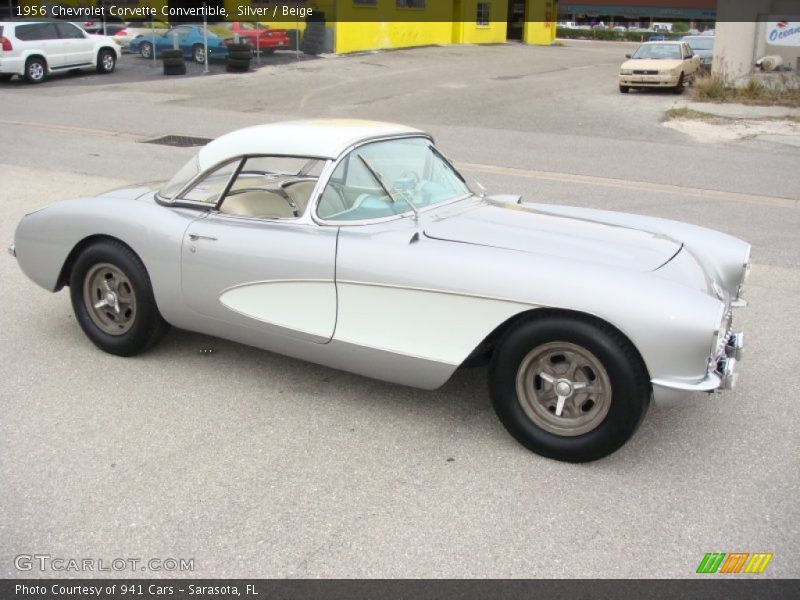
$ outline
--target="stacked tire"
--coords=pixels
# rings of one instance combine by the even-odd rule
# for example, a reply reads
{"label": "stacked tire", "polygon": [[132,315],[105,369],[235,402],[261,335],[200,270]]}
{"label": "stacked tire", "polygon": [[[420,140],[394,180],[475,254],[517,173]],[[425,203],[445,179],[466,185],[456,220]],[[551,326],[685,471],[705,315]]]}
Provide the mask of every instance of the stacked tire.
{"label": "stacked tire", "polygon": [[325,50],[326,29],[325,25],[324,14],[318,15],[315,13],[313,17],[308,19],[305,31],[302,40],[302,50],[305,54],[314,55],[322,54]]}
{"label": "stacked tire", "polygon": [[167,49],[162,52],[164,75],[182,75],[186,74],[186,66],[185,64],[182,50],[178,49]]}
{"label": "stacked tire", "polygon": [[253,47],[248,43],[232,43],[228,45],[228,54],[226,68],[227,72],[245,72],[249,70],[253,53]]}

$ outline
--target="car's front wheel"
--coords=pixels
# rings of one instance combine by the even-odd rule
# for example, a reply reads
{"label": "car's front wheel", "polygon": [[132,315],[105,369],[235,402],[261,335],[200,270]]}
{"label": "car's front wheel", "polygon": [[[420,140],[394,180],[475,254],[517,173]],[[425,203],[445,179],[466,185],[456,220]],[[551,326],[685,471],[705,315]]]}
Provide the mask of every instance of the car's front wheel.
{"label": "car's front wheel", "polygon": [[97,64],[97,71],[102,74],[110,74],[115,70],[116,62],[116,55],[113,50],[103,49],[98,53]]}
{"label": "car's front wheel", "polygon": [[677,94],[682,94],[684,90],[685,86],[685,78],[684,73],[681,73],[677,84],[673,91]]}
{"label": "car's front wheel", "polygon": [[504,336],[494,354],[489,371],[491,396],[495,412],[511,435],[530,450],[547,457],[570,462],[585,462],[599,459],[612,453],[624,445],[637,429],[649,406],[650,388],[646,369],[635,349],[619,332],[605,324],[587,317],[558,315],[523,321]]}
{"label": "car's front wheel", "polygon": [[122,356],[130,356],[140,353],[156,343],[169,328],[157,309],[149,277],[145,268],[138,256],[127,246],[117,240],[104,240],[93,244],[82,251],[72,267],[70,279],[70,294],[75,316],[87,337],[99,348],[109,353]]}

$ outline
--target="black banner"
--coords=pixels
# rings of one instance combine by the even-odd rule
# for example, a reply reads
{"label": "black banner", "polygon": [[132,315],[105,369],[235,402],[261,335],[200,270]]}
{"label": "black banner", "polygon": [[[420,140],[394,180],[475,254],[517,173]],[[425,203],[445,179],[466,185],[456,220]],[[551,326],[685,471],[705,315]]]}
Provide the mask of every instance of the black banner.
{"label": "black banner", "polygon": [[0,580],[0,599],[5,600],[193,600],[239,598],[247,600],[472,600],[561,599],[566,600],[631,598],[636,600],[709,599],[743,600],[757,598],[761,600],[800,598],[800,580],[772,580],[747,577],[680,580],[367,580],[186,580],[179,579],[137,580],[112,579],[76,580],[65,579]]}
{"label": "black banner", "polygon": [[[619,6],[618,15],[587,11],[593,5],[553,0],[518,0],[512,3],[498,2],[473,4],[451,0],[151,0],[78,0],[70,2],[46,2],[25,4],[0,0],[0,10],[11,13],[12,18],[28,20],[61,19],[77,21],[84,20],[190,22],[210,22],[235,21],[287,23],[301,21],[402,23],[455,22],[505,23],[519,19],[529,22],[552,22],[580,17],[588,23],[611,17],[619,24],[629,21],[648,27],[652,21],[705,21],[752,22],[761,17],[748,1],[725,4],[724,10],[718,11],[715,3],[699,2],[703,9],[671,8],[676,2],[665,0],[663,7],[648,5],[640,8]],[[613,8],[615,3],[609,0],[603,10]]]}

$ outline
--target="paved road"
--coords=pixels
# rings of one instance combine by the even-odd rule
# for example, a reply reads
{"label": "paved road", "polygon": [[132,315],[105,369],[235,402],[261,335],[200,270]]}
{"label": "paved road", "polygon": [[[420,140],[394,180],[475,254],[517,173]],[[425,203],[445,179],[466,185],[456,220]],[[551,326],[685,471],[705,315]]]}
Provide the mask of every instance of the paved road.
{"label": "paved road", "polygon": [[707,551],[764,551],[776,554],[766,575],[799,577],[797,412],[800,275],[799,149],[757,139],[724,144],[703,144],[659,124],[676,97],[662,93],[619,95],[613,77],[627,44],[569,42],[566,47],[538,48],[517,45],[433,48],[306,61],[264,68],[254,74],[127,82],[125,76],[0,87],[0,240],[11,240],[16,222],[27,211],[55,199],[96,192],[129,182],[169,177],[193,151],[138,143],[166,133],[213,137],[238,126],[288,118],[326,116],[381,118],[420,126],[434,133],[441,147],[493,192],[522,192],[527,199],[627,210],[710,225],[753,242],[755,265],[747,294],[752,305],[740,314],[749,345],[737,390],[721,396],[697,396],[682,407],[652,409],[638,434],[624,449],[602,462],[577,467],[530,455],[508,436],[490,410],[483,369],[462,371],[440,390],[425,392],[374,381],[204,336],[174,330],[156,350],[135,359],[119,359],[96,351],[77,328],[66,293],[48,294],[24,278],[10,257],[0,261],[4,308],[0,313],[0,490],[0,576],[18,576],[11,561],[16,554],[45,553],[64,558],[194,557],[196,576],[331,577],[688,577]]}

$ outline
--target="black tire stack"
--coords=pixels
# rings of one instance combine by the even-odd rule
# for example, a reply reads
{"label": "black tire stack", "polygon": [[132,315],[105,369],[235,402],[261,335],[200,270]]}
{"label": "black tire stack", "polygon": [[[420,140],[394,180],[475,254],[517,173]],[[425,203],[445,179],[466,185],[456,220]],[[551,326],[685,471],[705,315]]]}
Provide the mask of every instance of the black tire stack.
{"label": "black tire stack", "polygon": [[251,61],[253,54],[253,48],[251,44],[247,43],[232,43],[227,45],[228,53],[226,68],[227,72],[245,72],[249,70]]}
{"label": "black tire stack", "polygon": [[182,75],[186,74],[186,67],[182,50],[178,49],[167,49],[162,52],[164,75]]}
{"label": "black tire stack", "polygon": [[301,48],[305,54],[314,55],[322,54],[325,50],[325,40],[326,36],[325,17],[324,13],[315,13],[307,18],[306,28],[303,34]]}

